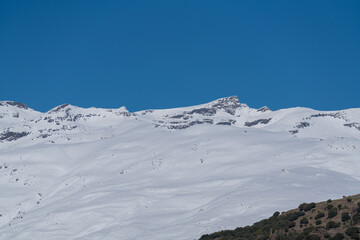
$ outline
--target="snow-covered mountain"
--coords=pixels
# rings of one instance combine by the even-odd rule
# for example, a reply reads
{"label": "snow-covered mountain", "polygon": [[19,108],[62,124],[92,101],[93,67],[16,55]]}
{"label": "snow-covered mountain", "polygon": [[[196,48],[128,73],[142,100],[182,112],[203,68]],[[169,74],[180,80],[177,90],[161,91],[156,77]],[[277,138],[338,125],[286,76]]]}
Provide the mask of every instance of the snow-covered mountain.
{"label": "snow-covered mountain", "polygon": [[66,104],[43,113],[34,110],[21,103],[6,101],[0,103],[0,239],[167,239],[195,239],[206,233],[245,225],[269,216],[274,212],[294,208],[304,201],[317,201],[360,193],[360,109],[350,109],[338,111],[318,111],[306,108],[294,108],[272,111],[266,107],[255,109],[239,102],[238,97],[227,97],[199,106],[161,110],[148,110],[131,113],[124,107],[117,109],[82,108]]}

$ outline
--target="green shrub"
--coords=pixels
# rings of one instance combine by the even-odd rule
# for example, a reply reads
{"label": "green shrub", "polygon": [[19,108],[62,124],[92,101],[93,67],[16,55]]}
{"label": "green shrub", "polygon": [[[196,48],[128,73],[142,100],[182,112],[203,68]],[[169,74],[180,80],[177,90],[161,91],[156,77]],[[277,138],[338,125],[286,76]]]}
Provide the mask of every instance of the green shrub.
{"label": "green shrub", "polygon": [[326,215],[322,212],[318,212],[317,216],[316,214],[315,216],[315,220],[318,219],[319,219],[325,216]]}
{"label": "green shrub", "polygon": [[306,240],[320,240],[321,239],[320,236],[319,236],[315,234],[308,234],[310,235],[306,236]]}
{"label": "green shrub", "polygon": [[343,212],[341,216],[342,222],[345,222],[350,219],[350,216],[348,212]]}
{"label": "green shrub", "polygon": [[333,200],[329,199],[328,198],[327,203],[331,203],[332,201]]}
{"label": "green shrub", "polygon": [[352,219],[354,223],[355,224],[356,224],[360,223],[360,213],[356,213],[352,218]]}
{"label": "green shrub", "polygon": [[351,227],[347,228],[345,232],[346,234],[347,235],[351,237],[352,239],[359,240],[360,237],[359,236],[360,231],[358,227]]}
{"label": "green shrub", "polygon": [[313,202],[308,204],[304,207],[304,211],[308,211],[316,207],[316,203]]}
{"label": "green shrub", "polygon": [[326,225],[326,229],[336,228],[340,227],[340,223],[332,221],[329,221]]}
{"label": "green shrub", "polygon": [[276,211],[273,215],[273,217],[278,217],[280,214],[280,212]]}
{"label": "green shrub", "polygon": [[293,238],[296,240],[304,240],[305,239],[305,235],[303,234],[295,234],[297,235]]}
{"label": "green shrub", "polygon": [[320,220],[316,220],[315,223],[317,225],[319,225],[323,222]]}
{"label": "green shrub", "polygon": [[324,238],[328,239],[332,236],[330,234],[326,233],[324,234]]}
{"label": "green shrub", "polygon": [[331,208],[330,210],[329,208],[328,214],[328,218],[332,218],[336,216],[338,213],[336,209],[335,208]]}
{"label": "green shrub", "polygon": [[298,218],[298,216],[294,213],[290,213],[285,216],[287,220],[292,221],[299,219]]}
{"label": "green shrub", "polygon": [[294,222],[289,222],[288,227],[288,228],[292,228],[296,226],[296,223]]}
{"label": "green shrub", "polygon": [[350,198],[349,196],[347,199],[347,202],[351,202],[352,200],[351,196]]}
{"label": "green shrub", "polygon": [[296,220],[301,216],[305,215],[305,213],[303,212],[293,212],[295,213],[290,213],[285,216],[286,219],[290,221],[294,221]]}
{"label": "green shrub", "polygon": [[309,223],[308,219],[305,217],[304,217],[300,220],[300,224],[305,224],[305,225]]}
{"label": "green shrub", "polygon": [[305,207],[306,203],[303,203],[299,205],[298,208],[301,212],[302,211],[304,210],[304,205]]}
{"label": "green shrub", "polygon": [[341,240],[345,238],[344,234],[340,233],[336,233],[334,237],[330,238],[332,240]]}
{"label": "green shrub", "polygon": [[333,208],[335,207],[331,204],[329,204],[329,206],[328,204],[326,208],[328,209],[328,210]]}
{"label": "green shrub", "polygon": [[308,204],[307,203],[303,203],[299,205],[299,210],[301,211],[305,211],[305,212],[310,210],[316,207],[316,204],[313,202]]}
{"label": "green shrub", "polygon": [[306,213],[299,211],[301,212],[297,212],[295,213],[298,217],[306,215],[304,214]]}

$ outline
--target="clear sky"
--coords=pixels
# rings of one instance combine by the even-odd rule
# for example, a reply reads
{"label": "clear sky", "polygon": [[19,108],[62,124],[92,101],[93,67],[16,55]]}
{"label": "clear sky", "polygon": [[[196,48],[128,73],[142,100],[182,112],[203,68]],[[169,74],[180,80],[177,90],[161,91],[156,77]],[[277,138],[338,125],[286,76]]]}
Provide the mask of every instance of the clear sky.
{"label": "clear sky", "polygon": [[237,95],[240,101],[257,108],[266,105],[272,109],[301,106],[324,110],[335,110],[360,106],[360,0],[262,1],[213,1],[209,0],[171,1],[136,1],[105,1],[72,1],[2,0],[0,4],[0,99],[22,102],[37,110],[46,111],[60,104],[67,103],[83,107],[117,108],[124,105],[131,111],[155,108],[167,108],[200,104],[225,96]]}

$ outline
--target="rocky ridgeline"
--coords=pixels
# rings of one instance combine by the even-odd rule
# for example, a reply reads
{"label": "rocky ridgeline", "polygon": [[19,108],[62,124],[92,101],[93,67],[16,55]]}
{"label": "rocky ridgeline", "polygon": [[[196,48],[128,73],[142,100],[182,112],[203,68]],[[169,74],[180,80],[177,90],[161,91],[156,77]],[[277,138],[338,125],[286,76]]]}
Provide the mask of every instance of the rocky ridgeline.
{"label": "rocky ridgeline", "polygon": [[349,118],[345,111],[335,112],[321,112],[309,109],[307,114],[299,114],[296,119],[292,119],[281,122],[283,118],[291,114],[293,110],[289,109],[273,111],[266,107],[258,109],[254,109],[245,104],[241,103],[236,96],[222,98],[209,103],[190,107],[161,110],[148,110],[131,113],[124,107],[117,109],[81,108],[68,104],[64,104],[53,109],[45,113],[41,113],[33,110],[24,104],[15,102],[7,101],[0,102],[0,142],[6,142],[15,141],[21,138],[27,137],[38,138],[47,138],[51,136],[55,133],[63,132],[90,131],[87,127],[90,123],[96,123],[99,127],[107,125],[111,122],[115,122],[125,118],[131,120],[138,120],[150,123],[153,127],[162,128],[173,130],[179,130],[202,124],[240,127],[247,128],[261,128],[273,125],[280,126],[284,123],[284,127],[278,128],[296,136],[300,132],[313,126],[317,119],[325,119],[328,121],[341,121],[342,127],[352,129],[360,134],[360,123]]}

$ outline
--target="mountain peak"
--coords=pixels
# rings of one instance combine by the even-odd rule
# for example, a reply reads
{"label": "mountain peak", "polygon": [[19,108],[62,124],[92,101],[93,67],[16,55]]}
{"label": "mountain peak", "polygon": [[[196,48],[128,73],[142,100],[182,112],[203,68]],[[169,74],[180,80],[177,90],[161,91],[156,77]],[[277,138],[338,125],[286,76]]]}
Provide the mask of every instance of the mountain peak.
{"label": "mountain peak", "polygon": [[63,104],[54,108],[47,112],[50,113],[54,113],[64,111],[64,109],[68,107],[68,109],[72,107],[76,107],[75,106],[65,103],[67,104]]}
{"label": "mountain peak", "polygon": [[18,108],[27,110],[28,108],[28,106],[24,104],[19,102],[9,101],[0,101],[0,106],[13,106]]}
{"label": "mountain peak", "polygon": [[240,104],[240,102],[237,96],[229,96],[231,97],[226,97],[217,99],[211,102],[210,103],[214,105],[227,105],[225,106],[231,105],[235,105],[239,106]]}
{"label": "mountain peak", "polygon": [[237,96],[229,96],[231,97],[226,97],[218,99],[209,103],[209,105],[213,108],[218,109],[222,109],[229,113],[229,114],[233,115],[235,114],[235,110],[239,108],[245,108],[249,105],[240,103],[240,102]]}
{"label": "mountain peak", "polygon": [[270,109],[266,106],[264,106],[260,108],[256,111],[260,112],[264,112],[271,111],[271,109]]}

